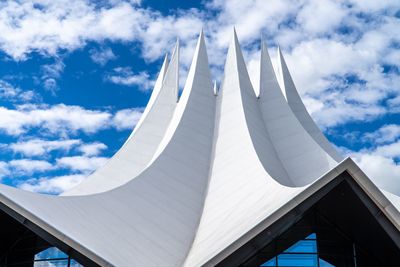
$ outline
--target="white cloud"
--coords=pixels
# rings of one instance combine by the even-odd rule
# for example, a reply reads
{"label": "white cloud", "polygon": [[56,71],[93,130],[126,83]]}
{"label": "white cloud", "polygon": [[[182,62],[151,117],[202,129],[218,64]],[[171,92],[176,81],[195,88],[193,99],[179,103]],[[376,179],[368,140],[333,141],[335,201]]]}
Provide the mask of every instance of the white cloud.
{"label": "white cloud", "polygon": [[265,31],[269,35],[276,35],[281,23],[288,18],[292,17],[299,9],[303,3],[300,1],[288,1],[274,0],[266,2],[262,0],[241,1],[237,0],[226,1],[220,0],[214,0],[208,5],[220,11],[220,14],[209,23],[215,33],[213,33],[217,39],[218,46],[225,46],[231,37],[231,28],[234,24],[239,34],[239,38],[245,43],[251,40],[258,39],[261,33]]}
{"label": "white cloud", "polygon": [[42,106],[28,105],[20,106],[16,109],[8,109],[4,107],[0,107],[0,130],[1,130],[8,134],[17,135],[24,132],[28,129],[34,127],[39,127],[51,133],[63,133],[61,134],[73,133],[80,130],[86,133],[93,133],[106,127],[112,115],[107,112],[92,110],[87,110],[78,106],[69,106],[62,104],[51,106]]}
{"label": "white cloud", "polygon": [[390,158],[375,154],[363,154],[357,154],[353,156],[356,162],[360,167],[377,185],[386,190],[399,194],[400,192],[400,165],[395,162],[392,158]]}
{"label": "white cloud", "polygon": [[374,150],[374,154],[382,156],[389,158],[394,158],[392,159],[400,158],[400,139],[399,141],[392,143],[384,145],[377,147],[375,151]]}
{"label": "white cloud", "polygon": [[116,84],[128,86],[138,86],[140,90],[147,90],[151,88],[154,84],[154,80],[150,79],[150,75],[146,72],[141,72],[137,74],[136,74],[128,67],[119,67],[114,69],[113,73],[110,74],[106,76],[106,80]]}
{"label": "white cloud", "polygon": [[11,101],[12,102],[29,102],[40,99],[40,97],[37,93],[32,90],[24,90],[18,87],[13,86],[12,84],[4,80],[0,80],[0,97],[2,100],[6,99]]}
{"label": "white cloud", "polygon": [[355,5],[357,10],[363,11],[366,12],[375,12],[385,10],[390,11],[394,11],[398,10],[398,1],[396,0],[383,0],[379,1],[371,0],[352,0],[351,3]]}
{"label": "white cloud", "polygon": [[65,66],[65,65],[61,59],[62,58],[56,57],[55,58],[55,62],[51,64],[46,64],[42,66],[41,67],[42,71],[42,75],[41,77],[43,85],[44,88],[54,94],[57,89],[58,89],[57,80],[61,75],[64,70]]}
{"label": "white cloud", "polygon": [[84,144],[79,147],[78,150],[82,152],[84,156],[96,156],[100,154],[103,150],[107,149],[107,147],[105,144],[98,142],[93,142],[95,143]]}
{"label": "white cloud", "polygon": [[101,49],[92,49],[89,51],[90,55],[90,58],[96,63],[103,66],[109,61],[117,58],[116,56],[111,49],[112,48],[105,48]]}
{"label": "white cloud", "polygon": [[[270,1],[266,4],[263,0],[243,1],[235,1],[214,0],[209,6],[220,11],[214,22],[207,21],[206,34],[209,30],[208,46],[213,54],[219,54],[214,50],[221,50],[230,38],[231,26],[235,25],[247,59],[249,63],[249,71],[253,82],[258,80],[257,68],[251,67],[258,64],[259,51],[254,51],[254,41],[258,41],[261,32],[270,44],[280,44],[284,51],[291,72],[301,94],[308,100],[306,104],[314,104],[309,110],[319,109],[313,114],[321,127],[333,127],[355,121],[369,121],[390,112],[398,112],[398,105],[389,109],[385,104],[389,98],[388,105],[397,101],[393,96],[399,95],[400,76],[397,72],[385,73],[383,66],[389,64],[400,68],[397,50],[393,44],[399,43],[400,38],[395,33],[400,26],[400,21],[393,16],[396,12],[393,1],[383,1],[376,5],[361,1],[333,1],[329,0],[315,1]],[[224,55],[211,58],[210,62],[215,63],[214,58],[223,63],[224,59]],[[256,81],[255,88],[259,87]]]}
{"label": "white cloud", "polygon": [[46,78],[43,82],[43,87],[47,90],[53,93],[54,95],[56,90],[57,92],[58,87],[56,79],[52,78]]}
{"label": "white cloud", "polygon": [[313,99],[314,104],[317,104],[318,108],[318,112],[312,113],[313,117],[321,127],[325,128],[328,127],[333,127],[351,122],[358,121],[371,121],[385,114],[386,108],[383,106],[372,104],[355,103],[347,100],[345,95],[339,91],[334,92],[327,92],[320,95],[320,99],[318,100]]}
{"label": "white cloud", "polygon": [[20,175],[29,175],[36,172],[43,172],[48,171],[54,169],[54,166],[50,163],[46,161],[42,160],[21,159],[17,160],[12,160],[8,162],[9,167],[13,169],[13,174]]}
{"label": "white cloud", "polygon": [[5,176],[10,175],[10,171],[8,165],[8,163],[3,161],[0,161],[0,178],[3,178]]}
{"label": "white cloud", "polygon": [[[220,74],[225,58],[226,46],[231,37],[231,27],[235,25],[244,48],[245,55],[249,54],[251,61],[254,57],[252,49],[261,32],[271,44],[280,43],[287,55],[287,60],[300,92],[310,99],[309,103],[323,102],[324,104],[315,116],[321,125],[331,127],[350,121],[372,119],[390,111],[381,105],[391,96],[394,103],[400,81],[398,73],[385,73],[382,66],[387,63],[399,67],[398,54],[393,44],[398,43],[400,37],[394,34],[400,26],[399,20],[395,17],[396,9],[396,0],[374,1],[336,1],[328,0],[314,1],[272,0],[267,3],[263,0],[239,1],[212,0],[205,3],[210,11],[194,9],[176,12],[167,16],[153,10],[141,8],[136,2],[132,5],[122,1],[113,1],[106,7],[99,8],[88,2],[80,0],[63,1],[39,1],[40,8],[27,1],[15,2],[6,2],[0,11],[0,30],[3,34],[0,38],[0,48],[16,59],[22,58],[32,51],[55,55],[61,48],[70,50],[83,46],[88,41],[118,40],[140,41],[143,59],[152,61],[164,56],[165,51],[172,47],[176,37],[180,37],[182,50],[181,55],[184,73],[190,63],[198,31],[203,26],[207,35],[207,41],[213,73]],[[128,68],[117,68],[114,72],[105,77],[112,82],[125,85],[137,85],[145,89],[152,86],[148,73],[141,71],[134,72]],[[113,56],[112,51],[105,49],[97,52],[100,64]],[[45,86],[53,90],[56,86],[56,78],[50,77],[44,81]],[[346,119],[343,115],[336,121],[334,116],[341,113],[342,109],[357,115]],[[344,96],[341,101],[329,102],[338,89]],[[348,81],[349,73],[363,82],[357,86]],[[251,77],[255,76],[251,69]]]}
{"label": "white cloud", "polygon": [[116,128],[116,129],[120,130],[129,129],[133,129],[133,128],[137,123],[142,115],[142,109],[132,108],[134,109],[125,109],[118,111],[115,115],[113,119],[113,123]]}
{"label": "white cloud", "polygon": [[54,194],[59,194],[75,186],[81,182],[86,176],[82,174],[75,174],[73,175],[68,175],[52,177],[45,177],[38,179],[30,179],[18,185],[19,188],[29,191],[41,193]]}
{"label": "white cloud", "polygon": [[390,125],[385,125],[380,128],[377,130],[371,133],[364,133],[363,138],[367,141],[377,144],[388,143],[394,142],[395,140],[400,139],[400,125],[392,124],[388,124]]}
{"label": "white cloud", "polygon": [[353,158],[367,175],[379,186],[386,190],[399,194],[400,192],[400,166],[399,162],[400,156],[400,129],[399,125],[390,124],[392,125],[385,125],[373,132],[364,134],[361,137],[362,141],[371,143],[368,148],[363,148],[356,152],[350,150],[346,150],[345,153]]}
{"label": "white cloud", "polygon": [[297,21],[305,31],[309,32],[314,34],[325,33],[334,29],[339,26],[343,19],[347,14],[348,10],[341,5],[343,4],[339,1],[325,0],[319,0],[317,1],[308,1],[303,7],[298,14],[296,18]]}
{"label": "white cloud", "polygon": [[9,1],[1,3],[0,14],[0,48],[15,59],[24,59],[29,52],[34,51],[49,55],[54,55],[61,49],[71,50],[80,47],[90,40],[98,41],[106,39],[115,40],[131,40],[135,35],[136,29],[142,23],[144,14],[142,10],[137,10],[131,5],[125,2],[120,1],[107,8],[97,8],[94,4],[87,1],[79,0],[66,0],[52,1],[40,0],[38,1]]}
{"label": "white cloud", "polygon": [[141,115],[142,110],[138,108],[129,109],[125,109],[118,111],[114,114],[107,111],[91,110],[78,106],[72,106],[61,104],[51,106],[43,105],[21,105],[14,109],[9,109],[5,107],[0,107],[0,131],[10,135],[19,135],[33,128],[37,128],[46,133],[56,135],[67,136],[71,134],[75,134],[79,131],[89,134],[93,134],[100,130],[114,127],[119,130],[131,129],[137,122]]}
{"label": "white cloud", "polygon": [[[400,112],[400,96],[399,92],[400,76],[397,71],[387,72],[384,67],[389,64],[395,69],[400,68],[398,49],[395,44],[400,43],[400,35],[396,34],[400,26],[400,20],[394,15],[398,10],[398,0],[352,0],[346,1],[272,0],[267,2],[263,0],[214,0],[206,3],[209,12],[195,9],[176,12],[167,16],[155,11],[115,0],[107,7],[99,8],[89,2],[81,0],[43,1],[36,2],[42,7],[38,8],[30,1],[10,1],[0,4],[0,49],[16,60],[24,59],[33,51],[48,55],[57,55],[60,50],[72,50],[83,46],[89,41],[138,41],[142,57],[149,62],[164,56],[165,51],[173,47],[176,37],[180,37],[181,45],[182,77],[190,64],[198,31],[203,26],[205,30],[210,61],[214,73],[221,76],[227,45],[231,37],[231,27],[235,25],[247,59],[252,80],[257,81],[257,64],[258,52],[255,48],[261,32],[272,46],[281,45],[297,86],[313,116],[322,127],[333,127],[356,121],[369,121],[389,113]],[[80,107],[56,105],[49,107],[21,108],[14,110],[0,108],[0,129],[9,134],[20,134],[33,127],[40,127],[47,131],[55,133],[83,131],[89,134],[111,126],[120,129],[132,128],[142,113],[136,109],[123,110],[116,113],[86,110]],[[373,176],[375,172],[373,161],[380,163],[393,173],[397,173],[398,165],[393,159],[398,148],[396,141],[397,135],[393,127],[364,138],[374,138],[385,146],[360,152],[358,160]],[[105,78],[112,82],[125,85],[137,85],[145,89],[151,87],[150,75],[140,70],[134,72],[128,68],[117,68]],[[46,87],[56,89],[57,75],[49,75],[43,81]],[[390,176],[389,170],[385,175]]]}
{"label": "white cloud", "polygon": [[388,100],[387,103],[389,107],[389,112],[394,113],[400,113],[400,93],[399,95],[395,97]]}
{"label": "white cloud", "polygon": [[87,173],[89,173],[95,170],[105,164],[108,159],[109,158],[103,157],[96,157],[76,156],[72,156],[70,157],[66,157],[60,158],[56,160],[56,165],[60,168],[64,168],[69,169],[73,171],[77,171]]}
{"label": "white cloud", "polygon": [[58,57],[55,57],[55,62],[51,64],[46,64],[42,66],[41,67],[44,79],[49,78],[47,77],[59,78],[65,67],[65,65],[62,60]]}
{"label": "white cloud", "polygon": [[80,139],[56,140],[51,141],[47,140],[39,139],[33,139],[26,141],[22,141],[10,144],[9,147],[13,152],[22,154],[26,156],[41,156],[52,151],[57,150],[68,151],[72,148],[83,143]]}
{"label": "white cloud", "polygon": [[142,43],[142,56],[147,60],[153,61],[163,57],[168,50],[173,47],[178,36],[181,42],[181,50],[180,61],[186,66],[191,62],[197,36],[203,25],[208,22],[204,21],[201,12],[194,10],[187,10],[176,16],[168,16],[164,17],[158,13],[147,13],[145,20],[145,27],[140,28],[138,32],[137,40]]}

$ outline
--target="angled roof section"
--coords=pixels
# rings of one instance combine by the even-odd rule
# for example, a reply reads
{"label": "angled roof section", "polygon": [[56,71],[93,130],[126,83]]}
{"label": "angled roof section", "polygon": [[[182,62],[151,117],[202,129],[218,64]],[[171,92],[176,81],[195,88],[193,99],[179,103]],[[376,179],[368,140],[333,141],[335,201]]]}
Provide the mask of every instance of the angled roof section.
{"label": "angled roof section", "polygon": [[[208,262],[205,266],[239,266],[240,263],[244,263],[244,266],[260,266],[253,262],[246,261],[257,252],[263,251],[264,244],[269,244],[283,233],[287,234],[287,229],[305,216],[310,215],[309,211],[315,208],[317,213],[326,215],[332,212],[331,217],[334,216],[334,227],[338,229],[347,225],[342,224],[351,221],[357,221],[357,224],[348,224],[346,228],[341,230],[354,232],[354,236],[349,236],[354,239],[358,235],[358,241],[370,243],[371,239],[363,230],[372,226],[370,221],[363,221],[364,218],[351,218],[351,214],[362,215],[352,209],[356,207],[351,203],[344,207],[349,199],[347,194],[354,194],[352,201],[356,198],[364,204],[367,212],[364,216],[368,214],[373,218],[375,227],[377,226],[386,233],[386,237],[392,240],[395,246],[400,250],[400,214],[390,199],[377,187],[374,184],[358,167],[350,158],[347,158],[295,197],[289,201],[276,212],[270,215],[269,217],[228,247],[227,249]],[[393,250],[390,251],[391,257],[388,261],[393,263],[387,266],[394,266],[393,261],[398,262],[399,255],[393,254]],[[320,203],[325,201],[325,205],[321,211]],[[353,189],[343,191],[345,185]],[[332,198],[332,192],[335,192],[337,199]],[[330,206],[333,210],[324,210]],[[343,207],[344,213],[339,212]],[[357,225],[362,223],[367,225]],[[379,242],[379,246],[383,246]],[[393,260],[393,256],[397,258]],[[360,233],[362,236],[360,240]],[[259,256],[265,256],[265,254]]]}
{"label": "angled roof section", "polygon": [[266,45],[263,41],[261,45],[260,76],[260,92],[259,101],[267,133],[270,138],[275,150],[287,173],[289,182],[283,181],[287,186],[300,186],[305,185],[313,181],[322,174],[337,165],[338,162],[331,158],[331,157],[309,134],[303,127],[293,113],[285,99],[280,88],[274,72],[272,64]]}
{"label": "angled roof section", "polygon": [[115,188],[124,184],[135,177],[142,172],[151,160],[161,141],[171,120],[177,104],[178,81],[179,61],[179,43],[177,42],[169,64],[167,55],[165,58],[148,104],[143,113],[140,120],[127,140],[117,153],[105,164],[88,177],[81,183],[63,194],[64,196],[92,194],[103,192]]}
{"label": "angled roof section", "polygon": [[[273,105],[272,109],[265,109],[264,105],[272,105],[271,102],[260,102],[261,98],[274,97],[279,92],[279,87],[272,87],[264,81],[262,86],[264,91],[258,100],[253,90],[237,37],[235,31],[227,54],[224,77],[217,99],[216,136],[208,190],[200,223],[194,242],[183,266],[215,266],[213,258],[240,237],[276,211],[291,199],[303,191],[313,182],[338,164],[327,156],[322,149],[317,150],[317,144],[312,140],[301,126],[293,114],[289,122],[282,119],[282,110],[285,116],[290,116],[291,111],[283,97]],[[316,146],[310,148],[312,155],[304,148],[299,152],[310,159],[317,160],[323,166],[312,171],[306,167],[304,172],[298,171],[303,176],[297,176],[290,168],[294,169],[286,150],[294,148],[288,146],[279,146],[275,143],[282,140],[276,135],[272,137],[269,131],[273,129],[273,123],[264,119],[263,112],[271,112],[270,116],[280,116],[278,122],[284,139],[286,132],[293,131],[284,140],[292,146],[297,146],[296,142],[304,142],[308,139],[307,144]],[[271,78],[266,67],[267,62],[262,62],[262,80],[267,80]],[[297,122],[296,126],[288,124]]]}
{"label": "angled roof section", "polygon": [[280,77],[281,81],[281,88],[284,95],[290,107],[297,118],[306,130],[312,137],[332,158],[338,162],[344,159],[336,150],[321,131],[311,117],[307,111],[299,95],[285,61],[281,51],[278,46],[278,73]]}
{"label": "angled roof section", "polygon": [[169,128],[170,137],[162,152],[153,162],[150,168],[145,169],[141,174],[124,185],[108,191],[91,195],[60,197],[40,195],[15,189],[7,186],[0,186],[0,200],[30,220],[102,266],[181,266],[194,238],[202,212],[208,181],[214,130],[215,102],[203,35],[201,35],[187,81],[177,108],[174,119]]}

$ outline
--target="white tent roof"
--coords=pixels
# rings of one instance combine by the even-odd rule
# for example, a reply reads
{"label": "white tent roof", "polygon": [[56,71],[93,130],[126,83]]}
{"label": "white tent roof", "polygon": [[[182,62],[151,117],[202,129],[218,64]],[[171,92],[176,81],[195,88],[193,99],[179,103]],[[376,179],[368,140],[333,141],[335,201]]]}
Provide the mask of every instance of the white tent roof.
{"label": "white tent roof", "polygon": [[[261,57],[260,98],[256,97],[250,81],[236,35],[232,39],[225,66],[225,73],[220,92],[215,95],[209,69],[204,37],[201,32],[185,87],[178,103],[174,104],[177,82],[167,75],[178,72],[174,55],[169,66],[164,65],[159,80],[144,118],[122,149],[108,164],[75,189],[62,196],[45,196],[5,186],[0,186],[0,201],[63,242],[103,266],[212,266],[224,258],[344,171],[348,171],[399,230],[400,228],[399,201],[396,195],[381,192],[350,159],[339,162],[327,140],[305,119],[305,108],[296,113],[287,96],[289,90],[295,90],[294,85],[285,89],[287,98],[282,92],[272,67],[266,46],[262,44]],[[132,159],[146,147],[152,148],[138,167],[133,167]],[[145,134],[152,129],[157,132],[157,137],[141,134],[142,128]],[[286,66],[282,73],[284,80],[288,74]],[[135,144],[137,138],[146,144]]]}
{"label": "white tent roof", "polygon": [[296,88],[281,51],[278,46],[278,66],[277,70],[281,83],[281,89],[292,111],[304,128],[310,135],[331,157],[337,161],[343,160],[343,157],[336,151],[323,134],[313,120],[307,111],[302,101]]}
{"label": "white tent roof", "polygon": [[93,173],[77,186],[68,191],[63,193],[63,195],[85,195],[103,192],[115,188],[124,184],[138,175],[145,168],[152,158],[165,133],[176,107],[178,94],[179,48],[178,41],[169,64],[167,55],[165,58],[148,104],[134,130],[125,143],[113,157],[108,162]]}

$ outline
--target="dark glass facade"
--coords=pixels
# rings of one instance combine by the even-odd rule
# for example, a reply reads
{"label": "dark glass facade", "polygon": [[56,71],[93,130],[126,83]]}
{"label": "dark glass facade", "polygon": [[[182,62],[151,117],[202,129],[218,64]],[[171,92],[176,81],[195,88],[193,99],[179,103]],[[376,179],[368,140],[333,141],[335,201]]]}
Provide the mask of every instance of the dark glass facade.
{"label": "dark glass facade", "polygon": [[313,233],[304,239],[300,240],[290,247],[263,264],[259,265],[262,267],[271,266],[282,266],[286,267],[290,266],[313,267],[331,267],[334,266],[320,258],[318,251],[317,240],[317,234]]}
{"label": "dark glass facade", "polygon": [[377,267],[381,266],[390,267],[400,266],[400,235],[397,229],[384,215],[371,199],[347,173],[343,173],[340,178],[327,185],[324,189],[316,193],[268,227],[219,263],[217,267],[232,267],[236,266],[249,267],[272,266],[299,267]]}
{"label": "dark glass facade", "polygon": [[[79,267],[83,266],[76,260],[79,256],[79,262],[83,262],[85,266],[98,266],[72,249],[60,242],[52,236],[38,228],[26,219],[10,216],[15,214],[8,210],[6,212],[0,208],[0,267],[50,267]],[[69,251],[67,254],[62,251]]]}

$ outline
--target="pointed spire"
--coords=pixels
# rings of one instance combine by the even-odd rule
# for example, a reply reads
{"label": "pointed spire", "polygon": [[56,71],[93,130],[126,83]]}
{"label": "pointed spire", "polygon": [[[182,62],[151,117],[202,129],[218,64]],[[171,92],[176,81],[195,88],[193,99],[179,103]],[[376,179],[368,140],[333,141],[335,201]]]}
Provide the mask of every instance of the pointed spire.
{"label": "pointed spire", "polygon": [[[260,100],[259,102],[265,126],[276,153],[288,175],[288,180],[283,176],[279,177],[278,181],[286,185],[293,186],[301,186],[307,184],[336,164],[332,159],[313,139],[300,123],[291,109],[283,95],[275,75],[271,60],[264,42],[261,45],[260,80]],[[304,168],[300,170],[293,168],[296,164],[300,165]],[[296,147],[296,149],[288,149],[288,147]]]}
{"label": "pointed spire", "polygon": [[[172,82],[169,86],[167,85],[170,80],[174,81],[176,70],[176,52],[171,60],[173,68],[171,72],[168,62],[168,55],[166,55],[148,103],[140,119],[132,132],[124,144],[114,156],[104,165],[88,177],[79,185],[64,193],[63,195],[81,195],[98,193],[113,189],[131,180],[136,178],[139,173],[142,172],[151,159],[162,139],[172,118],[177,105],[176,100],[176,82]],[[109,173],[113,173],[113,179],[109,179]],[[120,159],[124,162],[122,165]]]}
{"label": "pointed spire", "polygon": [[282,91],[293,113],[294,113],[298,120],[304,128],[314,140],[316,142],[334,159],[339,163],[343,158],[336,150],[322,132],[311,117],[306,108],[297,90],[287,66],[280,47],[278,47],[278,71],[280,78],[280,83]]}
{"label": "pointed spire", "polygon": [[[167,70],[165,76],[163,84],[165,89],[164,90],[168,91],[172,90],[172,92],[177,101],[178,97],[179,76],[179,53],[180,51],[179,40],[177,40],[174,50],[172,54],[170,62]],[[170,90],[166,89],[169,88]]]}
{"label": "pointed spire", "polygon": [[239,59],[243,58],[242,52],[240,46],[237,35],[235,27],[233,29],[233,35],[229,50],[230,48],[234,49],[235,56]]}
{"label": "pointed spire", "polygon": [[182,96],[185,94],[185,91],[191,91],[195,82],[196,78],[203,79],[203,83],[206,83],[212,86],[211,76],[209,68],[208,58],[206,48],[204,34],[203,30],[201,30],[199,36],[195,52],[190,69],[189,68],[188,76]]}
{"label": "pointed spire", "polygon": [[212,83],[205,43],[203,32],[200,32],[194,56],[190,67],[185,85],[181,95],[173,118],[164,137],[152,159],[153,162],[166,148],[177,131],[181,131],[181,127],[178,125],[186,125],[188,120],[192,123],[200,117],[200,113],[196,107],[205,107],[202,113],[213,112],[206,109],[215,104],[215,97],[213,97],[212,88]]}
{"label": "pointed spire", "polygon": [[169,59],[169,55],[170,54],[166,53],[164,59],[160,72],[161,74],[162,72],[164,76],[165,74],[169,64],[168,59]]}
{"label": "pointed spire", "polygon": [[[285,87],[286,87],[285,84],[286,84],[283,76],[284,76],[283,72],[288,72],[288,69],[281,50],[280,46],[278,44],[277,50],[278,68],[277,67],[278,76],[278,80],[281,87],[282,92],[286,99],[287,99],[287,97]],[[291,80],[292,80],[291,76],[290,79]],[[291,81],[292,83],[294,82],[292,81]],[[290,74],[289,75],[290,77]]]}
{"label": "pointed spire", "polygon": [[213,89],[214,95],[217,96],[218,94],[217,82],[218,81],[214,80],[214,84]]}
{"label": "pointed spire", "polygon": [[157,98],[159,98],[160,94],[161,94],[165,93],[163,89],[163,84],[168,68],[169,65],[168,60],[168,53],[166,53],[163,63],[154,86],[153,90],[147,105],[140,119],[131,133],[126,142],[132,138],[137,132],[146,118],[148,113],[149,113],[155,103]]}
{"label": "pointed spire", "polygon": [[[280,90],[276,75],[275,74],[270,56],[268,52],[268,49],[266,43],[262,39],[261,44],[261,49],[260,70],[260,93],[259,97],[262,97],[268,93],[267,90],[271,91],[272,90]],[[277,93],[279,92],[268,92],[271,94]]]}
{"label": "pointed spire", "polygon": [[156,81],[153,90],[155,90],[159,88],[161,88],[163,82],[168,68],[169,63],[168,60],[168,53],[166,53],[163,63]]}
{"label": "pointed spire", "polygon": [[[255,93],[252,87],[251,83],[243,55],[240,46],[237,36],[235,28],[233,28],[233,33],[232,40],[229,46],[225,67],[224,80],[229,79],[237,79],[237,81],[240,85],[240,88],[247,90],[253,95],[255,96]],[[231,76],[231,78],[227,77]]]}

